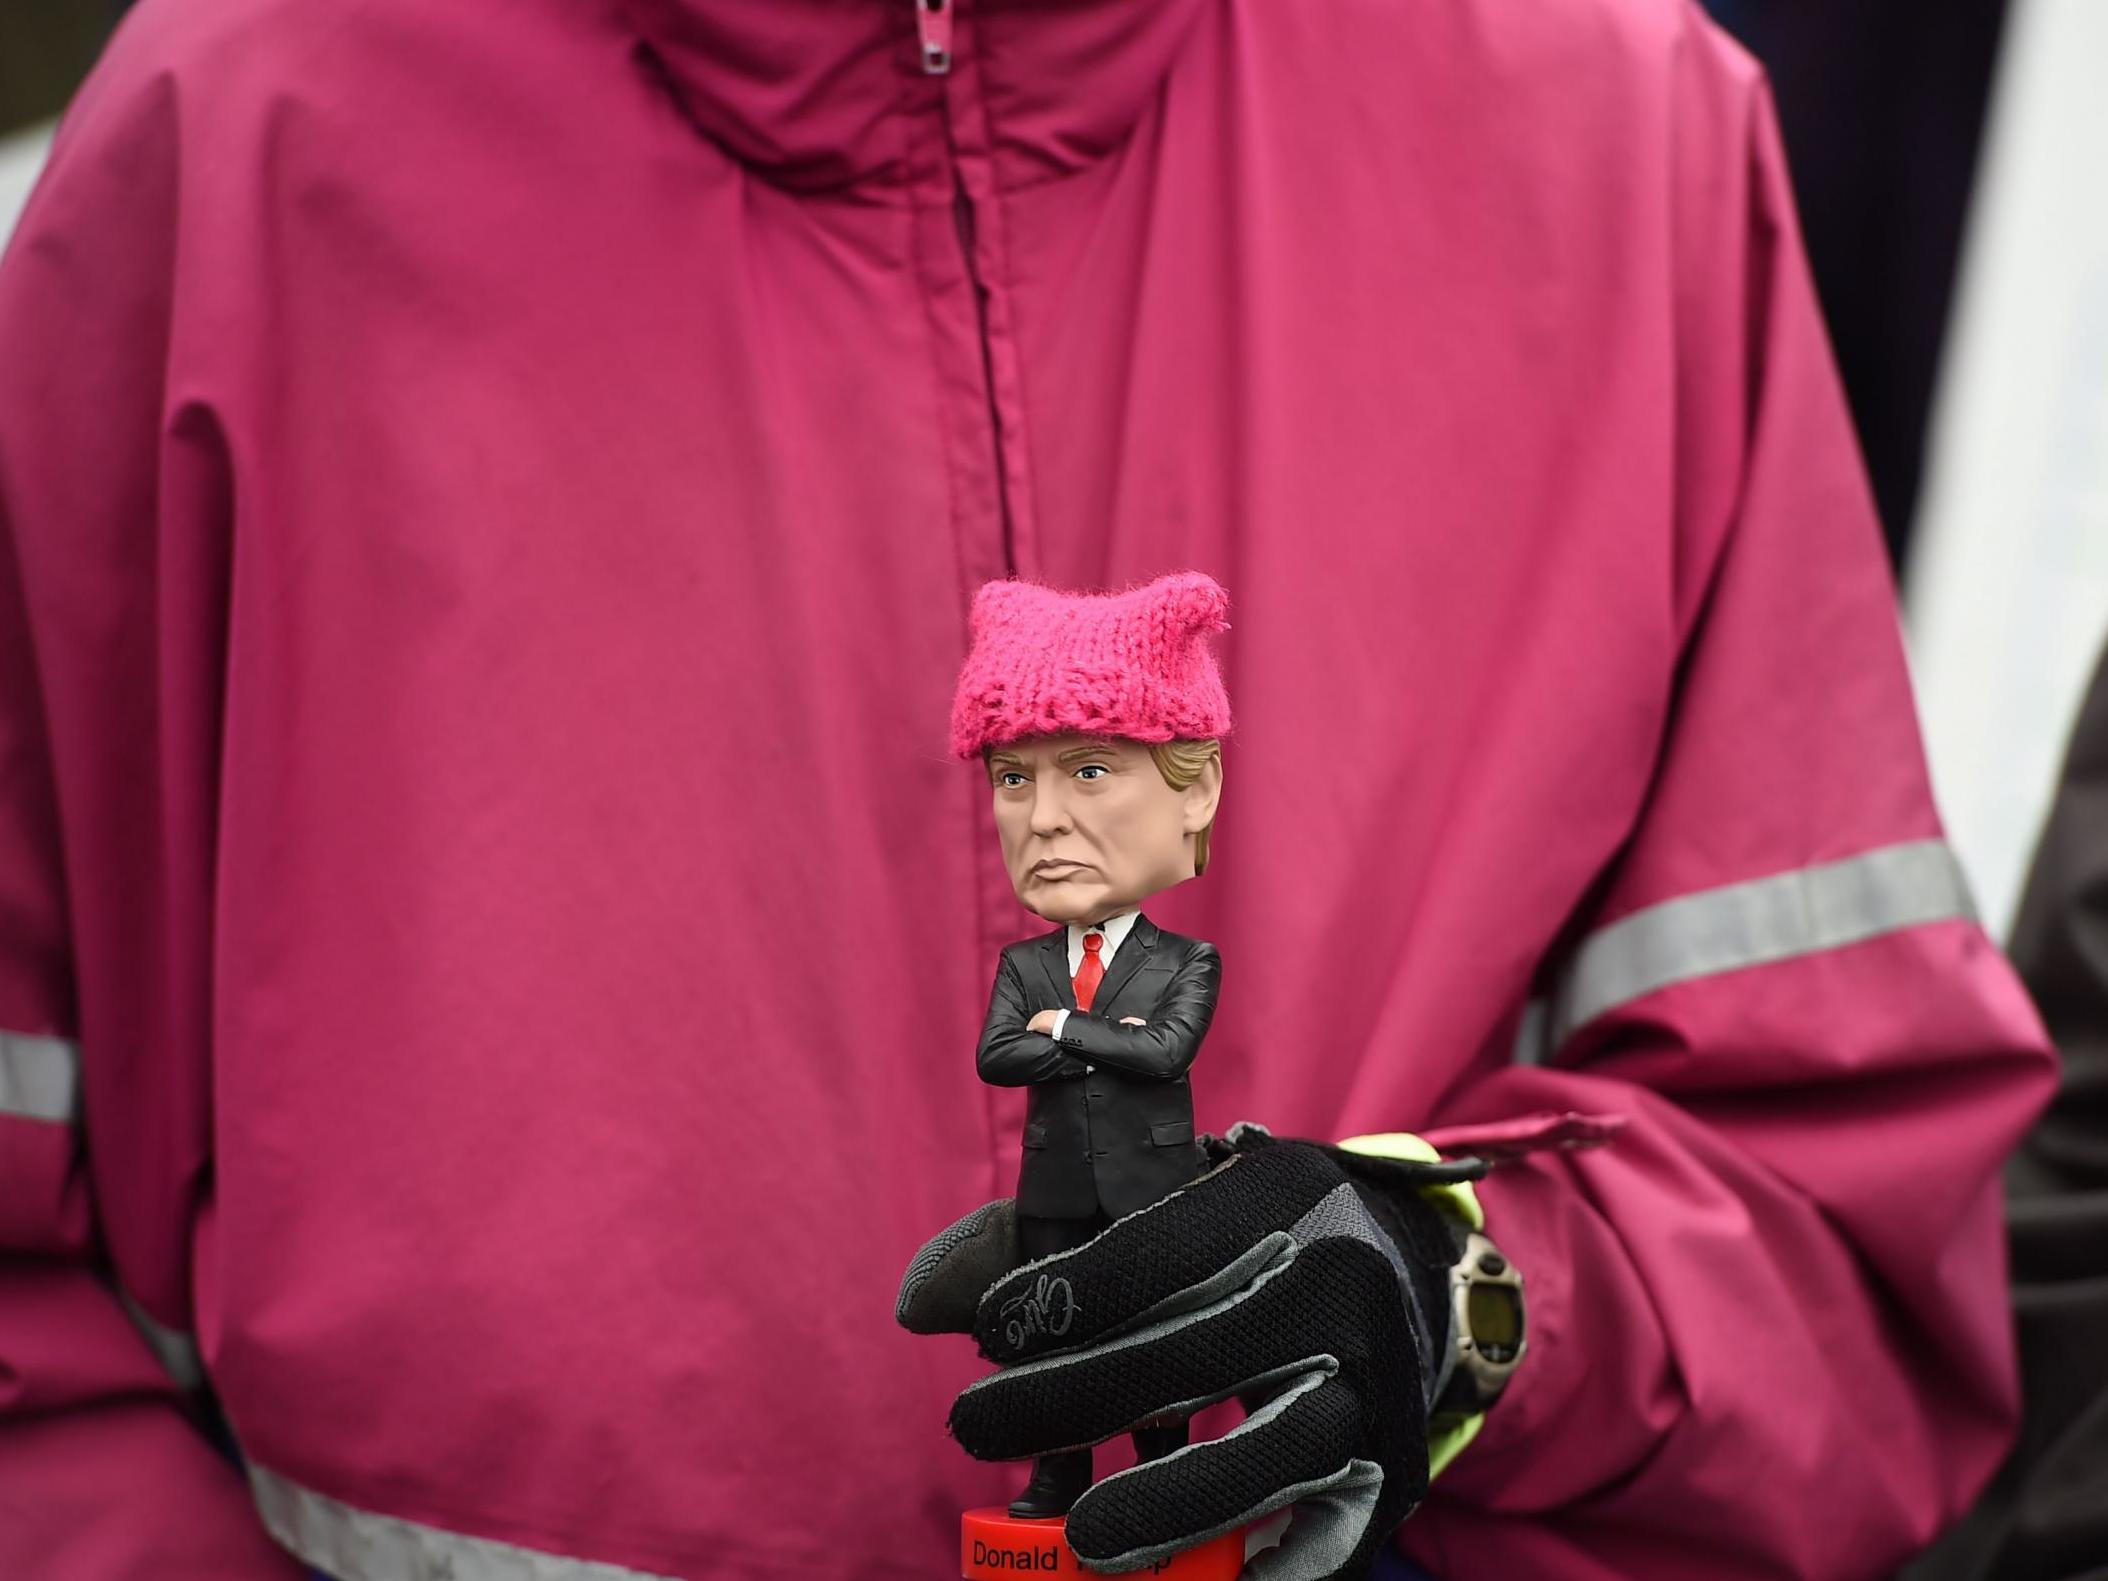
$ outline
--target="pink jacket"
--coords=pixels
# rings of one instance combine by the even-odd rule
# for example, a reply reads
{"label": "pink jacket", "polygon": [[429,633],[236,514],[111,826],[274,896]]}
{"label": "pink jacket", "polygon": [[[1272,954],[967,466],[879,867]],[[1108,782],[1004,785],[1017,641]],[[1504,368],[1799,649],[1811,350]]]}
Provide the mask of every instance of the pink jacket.
{"label": "pink jacket", "polygon": [[[960,1506],[1008,1494],[1018,1473],[968,1463],[941,1425],[975,1358],[892,1326],[896,1277],[924,1236],[1014,1179],[1020,1097],[976,1082],[971,1053],[997,949],[1035,926],[1008,896],[984,784],[943,750],[970,589],[1006,572],[1083,587],[1198,566],[1236,596],[1222,650],[1239,717],[1213,868],[1152,914],[1222,948],[1226,992],[1196,1080],[1201,1121],[1323,1136],[1614,1111],[1631,1122],[1608,1150],[1531,1156],[1484,1189],[1495,1235],[1528,1272],[1536,1344],[1512,1394],[1402,1538],[1445,1581],[1875,1576],[1971,1496],[2013,1423],[1994,1169],[2050,1085],[2038,1023],[1969,909],[1926,789],[1885,566],[1802,260],[1763,82],[1688,0],[959,1],[949,75],[923,73],[909,5],[835,0],[146,0],[73,110],[0,277],[0,1576],[245,1581],[291,1573],[277,1539],[340,1576],[927,1578],[948,1573]],[[177,1409],[202,1375],[248,1460],[246,1486]]]}

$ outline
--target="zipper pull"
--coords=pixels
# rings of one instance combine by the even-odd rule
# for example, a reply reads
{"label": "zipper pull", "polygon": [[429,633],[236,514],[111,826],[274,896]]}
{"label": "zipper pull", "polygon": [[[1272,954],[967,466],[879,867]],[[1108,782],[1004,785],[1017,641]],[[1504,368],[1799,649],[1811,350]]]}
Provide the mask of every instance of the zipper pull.
{"label": "zipper pull", "polygon": [[945,75],[950,71],[953,21],[952,0],[911,0],[916,6],[921,57],[924,72],[929,75]]}

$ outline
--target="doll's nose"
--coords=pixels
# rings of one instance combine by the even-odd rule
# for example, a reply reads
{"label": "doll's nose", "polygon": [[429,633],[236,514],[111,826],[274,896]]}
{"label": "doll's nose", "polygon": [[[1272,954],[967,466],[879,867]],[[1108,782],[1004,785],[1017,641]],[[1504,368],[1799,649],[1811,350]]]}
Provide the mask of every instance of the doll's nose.
{"label": "doll's nose", "polygon": [[1057,784],[1051,786],[1043,782],[1036,786],[1032,806],[1031,833],[1041,836],[1051,836],[1067,832],[1071,827],[1071,820],[1066,803],[1066,798]]}

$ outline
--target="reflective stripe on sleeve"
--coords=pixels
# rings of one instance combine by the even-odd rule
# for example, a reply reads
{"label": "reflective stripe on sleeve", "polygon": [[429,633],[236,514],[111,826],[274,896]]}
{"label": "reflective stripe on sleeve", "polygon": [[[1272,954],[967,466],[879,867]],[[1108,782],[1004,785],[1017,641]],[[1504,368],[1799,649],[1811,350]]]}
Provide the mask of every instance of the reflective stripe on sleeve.
{"label": "reflective stripe on sleeve", "polygon": [[205,1383],[205,1372],[197,1342],[189,1333],[167,1327],[152,1317],[129,1292],[120,1287],[118,1293],[119,1301],[128,1319],[175,1383],[185,1391],[196,1391]]}
{"label": "reflective stripe on sleeve", "polygon": [[56,1037],[0,1031],[0,1115],[58,1123],[70,1123],[77,1117],[79,1096],[79,1052],[76,1043]]}
{"label": "reflective stripe on sleeve", "polygon": [[273,1538],[308,1564],[341,1581],[675,1581],[669,1577],[470,1536],[363,1510],[315,1492],[251,1461],[247,1470],[257,1509]]}
{"label": "reflective stripe on sleeve", "polygon": [[1885,846],[1848,858],[1682,896],[1633,913],[1585,938],[1553,993],[1537,1051],[1556,1050],[1574,1031],[1611,1010],[1674,984],[1846,946],[1920,925],[1951,920],[1975,920],[1975,912],[1961,868],[1944,840],[1928,839]]}
{"label": "reflective stripe on sleeve", "polygon": [[[80,1076],[78,1044],[64,1038],[0,1031],[0,1115],[65,1124],[78,1120]],[[195,1340],[156,1321],[124,1290],[118,1289],[119,1301],[131,1322],[175,1382],[185,1390],[196,1390],[205,1378]]]}

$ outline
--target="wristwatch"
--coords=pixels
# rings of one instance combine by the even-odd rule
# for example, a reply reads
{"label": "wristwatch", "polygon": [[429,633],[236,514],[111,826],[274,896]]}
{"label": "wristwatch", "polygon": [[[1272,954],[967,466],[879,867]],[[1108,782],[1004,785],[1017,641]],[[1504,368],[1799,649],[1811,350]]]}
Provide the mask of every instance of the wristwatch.
{"label": "wristwatch", "polygon": [[[1446,1219],[1459,1253],[1450,1268],[1451,1336],[1430,1418],[1430,1476],[1439,1474],[1475,1437],[1489,1408],[1498,1400],[1527,1350],[1522,1274],[1484,1232],[1485,1216],[1469,1181],[1486,1173],[1485,1163],[1470,1161],[1477,1166],[1467,1174],[1423,1183],[1418,1190]],[[1441,1166],[1446,1162],[1432,1145],[1412,1132],[1389,1132],[1352,1137],[1338,1144],[1344,1152],[1426,1166]]]}
{"label": "wristwatch", "polygon": [[1464,1229],[1461,1252],[1449,1275],[1452,1320],[1449,1376],[1430,1413],[1437,1422],[1479,1415],[1498,1400],[1523,1357],[1527,1343],[1522,1274],[1480,1229]]}

